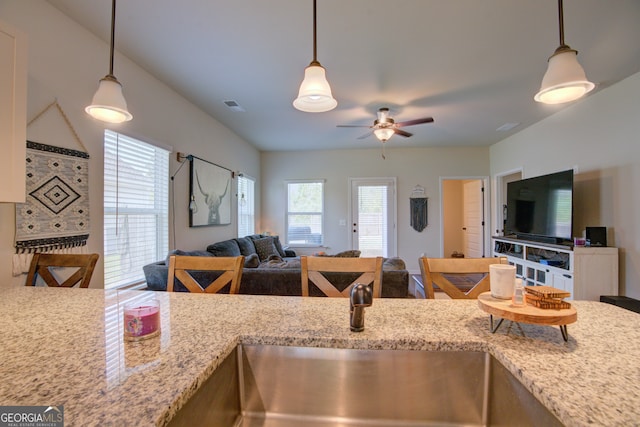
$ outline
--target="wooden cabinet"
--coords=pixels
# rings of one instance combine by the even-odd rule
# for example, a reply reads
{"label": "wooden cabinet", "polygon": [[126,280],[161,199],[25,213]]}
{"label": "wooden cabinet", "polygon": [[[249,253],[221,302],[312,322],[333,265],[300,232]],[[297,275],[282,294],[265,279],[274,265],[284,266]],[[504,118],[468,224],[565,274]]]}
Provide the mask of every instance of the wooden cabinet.
{"label": "wooden cabinet", "polygon": [[493,237],[494,245],[493,252],[494,256],[506,256],[511,264],[516,266],[516,276],[524,278],[526,286],[543,285],[551,286],[571,292],[571,299],[599,301],[601,295],[618,295],[618,249],[609,247],[572,247],[533,242],[504,237]]}
{"label": "wooden cabinet", "polygon": [[2,154],[0,158],[0,202],[24,202],[26,181],[25,174],[26,142],[27,61],[26,36],[22,33],[4,22],[0,21],[0,149]]}

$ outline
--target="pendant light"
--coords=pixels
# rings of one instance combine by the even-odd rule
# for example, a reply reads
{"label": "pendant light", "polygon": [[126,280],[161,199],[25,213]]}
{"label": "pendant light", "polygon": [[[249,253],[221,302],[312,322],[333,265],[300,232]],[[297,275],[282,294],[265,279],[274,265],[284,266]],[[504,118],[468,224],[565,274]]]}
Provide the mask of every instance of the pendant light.
{"label": "pendant light", "polygon": [[94,96],[91,104],[85,108],[86,113],[99,120],[110,123],[119,123],[131,120],[133,116],[128,112],[126,101],[122,93],[122,87],[120,83],[113,74],[114,50],[115,23],[116,9],[116,0],[112,0],[111,42],[110,43],[110,59],[109,72],[99,83],[99,87]]}
{"label": "pendant light", "polygon": [[316,0],[313,0],[313,59],[309,65],[305,70],[305,75],[300,87],[298,96],[293,102],[293,106],[300,111],[309,112],[325,112],[334,109],[337,105],[337,101],[333,98],[329,84],[326,79],[325,70],[317,60],[316,20]]}
{"label": "pendant light", "polygon": [[587,80],[584,70],[577,60],[577,51],[572,49],[564,43],[563,4],[562,0],[558,0],[559,14],[559,23],[560,45],[549,59],[548,68],[543,78],[540,90],[534,97],[535,101],[548,104],[558,104],[573,101],[580,98],[595,88],[595,84]]}

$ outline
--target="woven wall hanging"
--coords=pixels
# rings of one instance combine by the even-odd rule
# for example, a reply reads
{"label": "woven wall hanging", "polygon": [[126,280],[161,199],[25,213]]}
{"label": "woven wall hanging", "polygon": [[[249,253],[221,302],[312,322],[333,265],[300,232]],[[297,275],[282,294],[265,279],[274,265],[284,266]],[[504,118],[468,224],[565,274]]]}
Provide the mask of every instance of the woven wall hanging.
{"label": "woven wall hanging", "polygon": [[26,194],[25,203],[16,203],[16,228],[15,243],[16,253],[13,260],[13,274],[27,273],[33,252],[60,253],[84,253],[90,229],[88,170],[89,154],[57,101],[55,101],[28,123],[27,127],[51,108],[55,106],[84,152],[30,141],[27,141],[26,160]]}

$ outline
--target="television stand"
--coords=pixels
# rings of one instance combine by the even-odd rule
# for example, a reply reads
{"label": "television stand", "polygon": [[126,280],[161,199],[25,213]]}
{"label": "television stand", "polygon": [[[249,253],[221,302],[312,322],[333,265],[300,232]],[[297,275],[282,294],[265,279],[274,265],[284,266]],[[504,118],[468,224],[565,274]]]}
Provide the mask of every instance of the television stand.
{"label": "television stand", "polygon": [[618,295],[618,249],[610,247],[573,247],[564,245],[530,241],[511,237],[501,237],[493,237],[493,256],[506,256],[510,264],[515,265],[517,277],[523,278],[526,286],[544,285],[562,289],[571,293],[571,299],[600,301],[600,295]]}

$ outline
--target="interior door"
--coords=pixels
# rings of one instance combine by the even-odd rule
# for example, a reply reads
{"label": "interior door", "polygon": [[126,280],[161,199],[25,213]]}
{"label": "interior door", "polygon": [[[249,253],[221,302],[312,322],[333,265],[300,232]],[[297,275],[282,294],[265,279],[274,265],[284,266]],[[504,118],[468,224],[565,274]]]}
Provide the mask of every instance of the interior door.
{"label": "interior door", "polygon": [[479,258],[484,256],[484,224],[483,201],[483,189],[482,180],[466,180],[463,184],[463,196],[464,200],[463,207],[463,221],[465,256],[472,258]]}
{"label": "interior door", "polygon": [[396,183],[395,178],[369,178],[363,179],[351,178],[351,243],[352,249],[361,250],[361,257],[374,257],[378,256],[387,257],[396,256]]}

